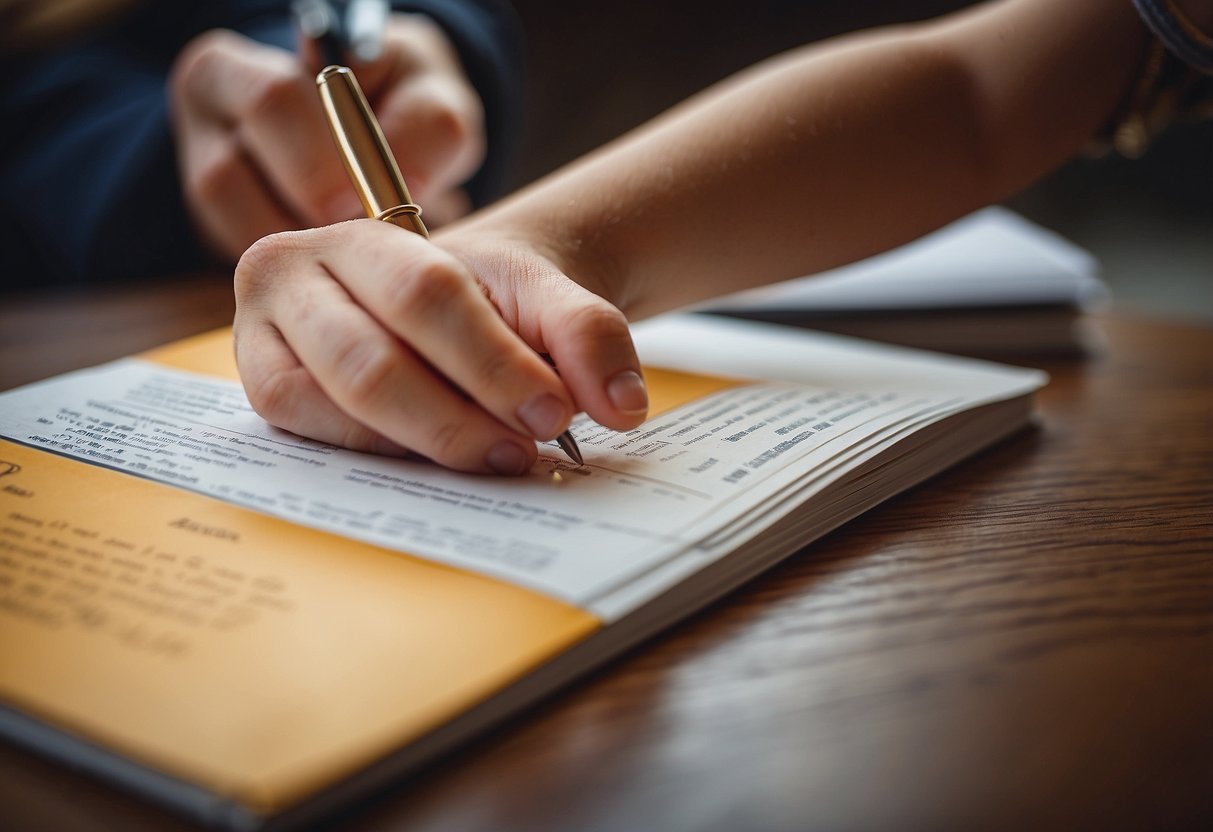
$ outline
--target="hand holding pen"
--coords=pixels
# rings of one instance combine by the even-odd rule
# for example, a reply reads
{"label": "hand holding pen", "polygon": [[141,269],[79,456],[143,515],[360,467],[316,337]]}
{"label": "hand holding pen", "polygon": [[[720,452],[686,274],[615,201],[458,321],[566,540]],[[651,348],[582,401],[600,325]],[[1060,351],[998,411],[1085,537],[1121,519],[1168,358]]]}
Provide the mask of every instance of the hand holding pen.
{"label": "hand holding pen", "polygon": [[[247,247],[264,235],[362,216],[359,203],[332,148],[332,141],[315,93],[314,75],[325,65],[314,41],[304,37],[299,55],[226,31],[216,30],[201,35],[185,47],[175,62],[170,84],[170,107],[185,203],[200,233],[223,259],[234,262]],[[467,211],[467,201],[458,187],[480,164],[484,149],[482,106],[445,35],[432,21],[419,15],[392,15],[381,29],[380,58],[364,64],[355,56],[369,39],[362,37],[342,49],[349,52],[389,139],[400,148],[418,198],[425,201],[430,219],[452,219]]]}
{"label": "hand holding pen", "polygon": [[[474,231],[447,233],[438,245],[429,243],[427,228],[350,69],[331,65],[316,80],[341,154],[371,222],[343,223],[294,235],[277,235],[260,241],[242,258],[235,275],[237,310],[234,326],[237,362],[251,404],[269,422],[299,434],[351,448],[398,455],[416,452],[457,470],[514,475],[526,474],[536,458],[535,440],[554,440],[580,466],[581,454],[567,427],[575,411],[583,408],[599,423],[622,431],[637,426],[647,413],[647,395],[624,315],[606,299],[569,280],[561,269],[528,246]],[[549,353],[568,373],[559,378],[542,353]],[[515,306],[494,305],[497,297],[518,300]]]}
{"label": "hand holding pen", "polygon": [[[443,234],[437,245],[427,242],[419,210],[383,142],[366,143],[366,127],[375,132],[370,106],[361,102],[362,115],[337,117],[338,139],[353,138],[361,149],[346,156],[355,181],[369,169],[359,162],[381,160],[375,185],[363,180],[358,187],[368,214],[387,222],[344,223],[291,235],[274,235],[258,241],[242,257],[235,274],[237,313],[234,323],[237,362],[251,404],[267,421],[296,433],[351,448],[389,454],[418,453],[458,470],[518,475],[529,470],[536,456],[535,440],[556,440],[577,463],[581,456],[567,429],[573,414],[582,409],[601,424],[621,431],[637,426],[647,412],[647,395],[624,315],[604,297],[569,280],[559,267],[528,247],[473,231]],[[356,88],[351,74],[330,70],[322,76],[348,80],[345,94]],[[401,224],[415,234],[391,228],[389,222]],[[512,298],[524,301],[515,306],[497,302]],[[403,153],[410,147],[391,139]]]}
{"label": "hand holding pen", "polygon": [[[317,85],[327,119],[343,161],[368,217],[398,226],[428,239],[429,232],[421,216],[423,210],[413,200],[380,126],[353,73],[347,66],[329,65],[317,76]],[[556,436],[557,443],[578,466],[583,465],[583,459],[572,433],[566,430]]]}
{"label": "hand holding pen", "polygon": [[[615,430],[628,430],[642,423],[649,403],[625,317],[597,285],[594,291],[568,278],[569,264],[549,260],[533,242],[513,236],[508,228],[480,226],[475,218],[437,232],[431,241],[381,221],[364,219],[262,239],[243,256],[235,271],[236,311],[234,326],[237,365],[251,405],[270,424],[331,444],[388,455],[420,454],[446,467],[469,472],[520,475],[530,470],[537,456],[536,440],[551,441],[567,430],[574,413],[584,410],[595,422]],[[562,372],[558,375],[539,355],[547,352]]]}

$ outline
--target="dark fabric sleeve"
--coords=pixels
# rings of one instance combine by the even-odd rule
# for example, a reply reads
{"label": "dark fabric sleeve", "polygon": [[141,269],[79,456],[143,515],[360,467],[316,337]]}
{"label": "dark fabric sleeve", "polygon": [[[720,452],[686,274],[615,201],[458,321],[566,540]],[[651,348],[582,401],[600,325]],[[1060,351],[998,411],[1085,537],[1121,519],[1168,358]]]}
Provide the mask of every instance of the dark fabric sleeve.
{"label": "dark fabric sleeve", "polygon": [[[166,81],[174,56],[189,39],[211,28],[228,27],[260,41],[293,49],[295,36],[286,1],[232,0],[199,4],[151,3],[111,26],[45,54],[0,59],[8,83],[0,88],[0,289],[181,274],[214,265],[197,239],[183,202],[168,115]],[[398,3],[399,8],[431,14],[454,42],[469,76],[484,99],[490,150],[488,160],[468,186],[479,202],[492,197],[506,167],[519,106],[517,28],[509,7],[483,0]]]}
{"label": "dark fabric sleeve", "polygon": [[131,33],[114,29],[50,54],[27,59],[5,74],[18,79],[2,89],[3,152],[0,156],[0,284],[6,287],[82,282],[187,271],[207,262],[186,217],[177,178],[163,86],[171,57],[140,53]]}

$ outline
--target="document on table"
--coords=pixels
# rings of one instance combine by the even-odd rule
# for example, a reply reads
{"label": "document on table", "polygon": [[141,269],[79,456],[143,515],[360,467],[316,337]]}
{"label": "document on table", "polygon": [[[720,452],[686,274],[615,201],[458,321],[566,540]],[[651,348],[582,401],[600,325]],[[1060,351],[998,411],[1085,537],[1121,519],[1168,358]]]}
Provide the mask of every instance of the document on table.
{"label": "document on table", "polygon": [[703,307],[719,312],[792,311],[837,314],[897,310],[904,311],[951,308],[1031,307],[1057,304],[1089,309],[1105,301],[1109,292],[1099,276],[1099,263],[1089,252],[1008,210],[997,206],[977,211],[919,239],[873,257],[821,273],[745,291],[706,302]]}
{"label": "document on table", "polygon": [[[724,379],[666,372],[657,385],[687,391],[637,429],[621,435],[580,419],[573,427],[587,464],[573,467],[552,447],[525,478],[505,479],[454,473],[423,460],[389,459],[336,448],[272,428],[251,410],[240,384],[131,358],[60,377],[4,396],[0,435],[31,446],[197,492],[304,525],[509,581],[613,619],[644,598],[599,609],[597,601],[695,547],[744,527],[809,468],[830,472],[882,437],[996,396],[1029,388],[1039,380],[1033,373],[984,368],[919,354],[887,365],[877,374],[862,369],[866,362],[830,361],[828,337],[799,352],[780,340],[754,347],[755,327],[678,318],[637,330],[645,358],[697,369],[712,361]],[[759,367],[787,381],[744,381]],[[747,345],[732,352],[721,347],[731,331]],[[834,357],[844,359],[856,346],[842,341]]]}
{"label": "document on table", "polygon": [[708,316],[671,316],[634,329],[649,385],[653,415],[635,431],[619,434],[582,419],[573,426],[587,464],[575,468],[552,446],[523,478],[455,474],[422,459],[391,459],[344,450],[273,429],[253,412],[233,372],[229,332],[219,332],[0,394],[0,735],[87,768],[213,826],[246,830],[291,812],[300,817],[381,784],[384,771],[406,772],[705,604],[841,523],[1025,425],[1043,375],[1034,372]]}
{"label": "document on table", "polygon": [[1107,301],[1098,261],[1078,246],[1004,208],[991,207],[976,212],[919,239],[867,259],[824,272],[742,292],[703,303],[701,310],[756,320],[773,321],[913,347],[973,355],[1039,356],[1072,354],[1098,348],[1099,334],[1083,322],[1083,314]]}

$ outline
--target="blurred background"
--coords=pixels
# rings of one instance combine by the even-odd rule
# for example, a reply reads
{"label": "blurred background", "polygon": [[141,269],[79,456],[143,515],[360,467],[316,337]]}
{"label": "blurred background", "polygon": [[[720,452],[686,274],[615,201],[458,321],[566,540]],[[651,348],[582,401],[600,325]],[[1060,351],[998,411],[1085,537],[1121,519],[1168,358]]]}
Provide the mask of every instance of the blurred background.
{"label": "blurred background", "polygon": [[[526,33],[526,123],[511,187],[522,185],[613,138],[717,80],[766,57],[809,42],[861,28],[929,18],[970,4],[953,0],[751,0],[743,3],[716,0],[600,3],[583,0],[514,0]],[[1077,160],[1005,204],[1034,221],[1053,229],[1097,255],[1117,309],[1213,325],[1213,123],[1174,128],[1141,160]]]}

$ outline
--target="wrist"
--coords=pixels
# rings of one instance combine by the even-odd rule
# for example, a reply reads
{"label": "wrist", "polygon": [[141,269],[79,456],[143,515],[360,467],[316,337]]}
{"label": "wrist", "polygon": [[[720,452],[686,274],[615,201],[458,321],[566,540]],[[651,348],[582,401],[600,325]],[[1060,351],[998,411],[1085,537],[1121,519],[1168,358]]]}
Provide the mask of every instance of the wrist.
{"label": "wrist", "polygon": [[435,235],[435,242],[469,260],[474,269],[488,268],[488,260],[523,273],[537,263],[556,270],[575,283],[604,299],[631,317],[638,300],[621,259],[608,244],[604,235],[592,231],[582,232],[588,225],[570,220],[569,214],[546,210],[540,205],[528,205],[524,194],[521,201],[516,197],[457,222]]}

